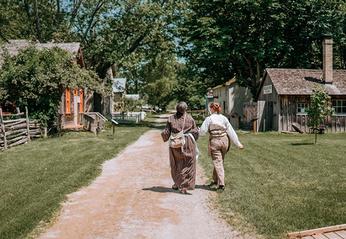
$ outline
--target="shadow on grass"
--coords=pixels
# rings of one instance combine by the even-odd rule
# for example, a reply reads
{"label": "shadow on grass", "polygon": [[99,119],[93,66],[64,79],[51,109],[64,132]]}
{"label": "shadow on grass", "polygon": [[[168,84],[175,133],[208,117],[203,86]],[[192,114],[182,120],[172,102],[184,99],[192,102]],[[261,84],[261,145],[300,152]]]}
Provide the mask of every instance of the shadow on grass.
{"label": "shadow on grass", "polygon": [[314,143],[310,142],[300,142],[296,143],[291,143],[291,145],[296,146],[310,145],[314,145]]}

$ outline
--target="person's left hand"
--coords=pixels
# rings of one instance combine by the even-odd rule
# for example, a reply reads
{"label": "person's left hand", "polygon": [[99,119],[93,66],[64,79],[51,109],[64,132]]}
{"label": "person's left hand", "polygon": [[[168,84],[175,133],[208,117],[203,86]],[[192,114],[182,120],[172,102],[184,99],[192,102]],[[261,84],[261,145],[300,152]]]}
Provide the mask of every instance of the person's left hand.
{"label": "person's left hand", "polygon": [[244,149],[244,148],[243,144],[241,144],[237,147],[240,149]]}

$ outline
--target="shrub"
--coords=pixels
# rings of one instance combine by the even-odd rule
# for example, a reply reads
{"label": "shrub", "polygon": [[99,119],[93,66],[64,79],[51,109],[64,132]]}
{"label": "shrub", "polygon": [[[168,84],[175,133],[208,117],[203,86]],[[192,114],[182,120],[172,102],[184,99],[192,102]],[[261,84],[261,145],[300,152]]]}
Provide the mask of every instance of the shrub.
{"label": "shrub", "polygon": [[73,56],[60,48],[46,49],[39,50],[33,47],[22,50],[17,56],[11,56],[5,53],[4,60],[0,74],[0,102],[10,101],[14,103],[20,108],[27,106],[29,109],[31,117],[38,118],[45,126],[52,127],[57,120],[59,107],[62,95],[66,87],[75,88],[86,88],[101,93],[103,90],[100,80],[94,72],[86,69],[82,69],[76,62]]}

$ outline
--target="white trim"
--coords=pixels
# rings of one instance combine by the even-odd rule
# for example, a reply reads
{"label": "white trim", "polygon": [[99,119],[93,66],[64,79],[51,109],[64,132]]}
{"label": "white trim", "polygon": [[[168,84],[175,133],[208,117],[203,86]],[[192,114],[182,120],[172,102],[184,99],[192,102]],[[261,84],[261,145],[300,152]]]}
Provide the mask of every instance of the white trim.
{"label": "white trim", "polygon": [[309,115],[307,113],[299,112],[297,112],[296,115],[300,115],[304,116]]}
{"label": "white trim", "polygon": [[339,116],[344,117],[346,117],[346,113],[336,113],[332,114],[332,116],[339,117]]}

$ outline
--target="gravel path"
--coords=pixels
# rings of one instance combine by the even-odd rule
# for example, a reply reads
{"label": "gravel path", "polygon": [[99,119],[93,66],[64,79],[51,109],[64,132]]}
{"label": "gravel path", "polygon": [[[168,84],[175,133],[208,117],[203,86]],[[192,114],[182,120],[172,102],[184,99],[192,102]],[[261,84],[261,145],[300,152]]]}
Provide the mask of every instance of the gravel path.
{"label": "gravel path", "polygon": [[187,238],[191,239],[216,238],[240,238],[240,236],[214,214],[207,206],[209,196],[214,196],[215,192],[208,191],[206,187],[202,186],[205,182],[198,168],[197,186],[196,190],[192,191],[192,195],[184,195],[170,189],[172,183],[170,175],[167,145],[162,142],[159,130],[150,130],[129,146],[115,158],[104,163],[102,174],[90,185],[76,192],[69,195],[56,222],[42,234],[39,238],[77,239],[82,238],[90,239],[129,238],[167,239],[172,238],[182,239]]}

